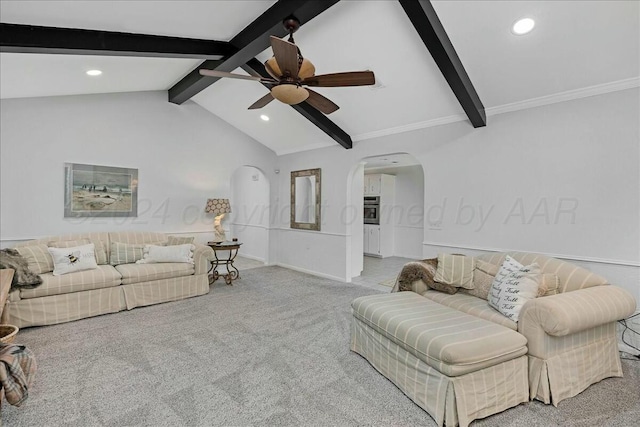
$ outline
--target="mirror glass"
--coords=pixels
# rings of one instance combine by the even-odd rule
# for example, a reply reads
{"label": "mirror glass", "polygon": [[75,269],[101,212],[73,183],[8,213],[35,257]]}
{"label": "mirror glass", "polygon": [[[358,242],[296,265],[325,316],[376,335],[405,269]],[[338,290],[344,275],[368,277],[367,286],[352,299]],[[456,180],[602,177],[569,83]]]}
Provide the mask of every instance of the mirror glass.
{"label": "mirror glass", "polygon": [[295,222],[310,223],[315,223],[315,183],[316,181],[315,176],[309,176],[307,177],[295,177],[295,198],[296,202],[295,209]]}
{"label": "mirror glass", "polygon": [[295,171],[291,172],[291,228],[305,229],[310,230],[320,230],[320,169],[308,169],[310,170]]}

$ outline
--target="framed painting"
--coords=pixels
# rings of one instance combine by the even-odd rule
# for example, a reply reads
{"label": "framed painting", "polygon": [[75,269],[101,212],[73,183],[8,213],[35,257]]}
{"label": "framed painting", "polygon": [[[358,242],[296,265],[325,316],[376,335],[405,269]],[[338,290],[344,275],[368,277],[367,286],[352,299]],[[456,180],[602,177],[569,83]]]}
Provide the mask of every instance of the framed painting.
{"label": "framed painting", "polygon": [[65,182],[64,217],[137,217],[137,206],[138,170],[134,169],[70,163],[65,163]]}

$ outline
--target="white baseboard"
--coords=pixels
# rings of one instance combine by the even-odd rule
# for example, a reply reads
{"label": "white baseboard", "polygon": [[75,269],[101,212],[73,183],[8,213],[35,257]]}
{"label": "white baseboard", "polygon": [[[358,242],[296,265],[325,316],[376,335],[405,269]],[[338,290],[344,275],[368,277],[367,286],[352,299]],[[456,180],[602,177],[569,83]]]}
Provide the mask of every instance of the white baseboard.
{"label": "white baseboard", "polygon": [[245,258],[261,262],[265,263],[265,265],[267,265],[264,258],[259,257],[242,253],[240,253],[236,256],[243,258]]}
{"label": "white baseboard", "polygon": [[417,260],[422,259],[422,254],[409,254],[395,253],[391,256],[395,257],[399,257],[404,258],[413,259]]}
{"label": "white baseboard", "polygon": [[347,281],[343,278],[315,271],[309,270],[303,268],[297,267],[282,263],[277,263],[274,265],[300,272],[309,274],[315,276],[324,278],[341,282],[345,282]]}

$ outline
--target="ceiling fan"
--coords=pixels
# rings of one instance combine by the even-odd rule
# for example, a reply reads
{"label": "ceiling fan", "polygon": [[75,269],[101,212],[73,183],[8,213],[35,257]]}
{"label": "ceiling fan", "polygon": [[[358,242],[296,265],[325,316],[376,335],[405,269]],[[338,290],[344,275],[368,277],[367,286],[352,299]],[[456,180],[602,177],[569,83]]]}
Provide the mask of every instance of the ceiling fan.
{"label": "ceiling fan", "polygon": [[250,106],[249,109],[258,109],[264,107],[275,98],[286,104],[293,105],[304,101],[325,114],[329,114],[339,109],[336,104],[308,87],[338,87],[372,85],[376,84],[373,71],[344,72],[319,75],[315,75],[315,67],[309,60],[303,57],[300,50],[294,43],[293,34],[300,26],[299,20],[293,16],[289,16],[283,21],[283,25],[289,33],[289,39],[286,41],[274,36],[270,37],[271,44],[274,56],[264,63],[265,69],[272,78],[267,78],[260,76],[250,76],[200,68],[200,74],[204,76],[217,77],[226,77],[238,79],[259,81],[269,88],[270,92]]}

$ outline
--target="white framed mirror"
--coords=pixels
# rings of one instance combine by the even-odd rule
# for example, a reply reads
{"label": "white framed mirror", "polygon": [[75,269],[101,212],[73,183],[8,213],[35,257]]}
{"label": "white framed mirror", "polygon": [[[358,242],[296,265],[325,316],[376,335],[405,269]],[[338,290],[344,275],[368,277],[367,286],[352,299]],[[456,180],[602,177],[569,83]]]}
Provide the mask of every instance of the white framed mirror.
{"label": "white framed mirror", "polygon": [[291,172],[291,213],[290,228],[320,231],[320,225],[321,185],[321,169],[318,168]]}

